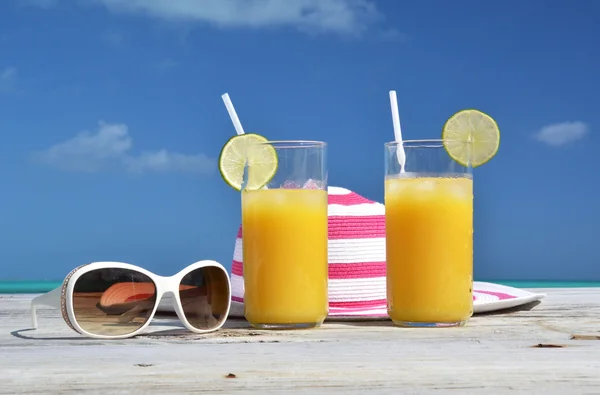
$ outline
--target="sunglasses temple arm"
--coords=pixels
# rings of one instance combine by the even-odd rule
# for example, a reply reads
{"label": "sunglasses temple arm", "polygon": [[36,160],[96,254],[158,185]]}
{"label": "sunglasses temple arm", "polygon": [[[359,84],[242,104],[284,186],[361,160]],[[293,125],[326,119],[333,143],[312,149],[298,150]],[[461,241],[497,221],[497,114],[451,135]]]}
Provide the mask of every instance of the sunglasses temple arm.
{"label": "sunglasses temple arm", "polygon": [[47,293],[39,295],[31,300],[31,317],[32,327],[37,330],[36,306],[44,306],[51,307],[57,309],[61,309],[61,287],[52,290]]}

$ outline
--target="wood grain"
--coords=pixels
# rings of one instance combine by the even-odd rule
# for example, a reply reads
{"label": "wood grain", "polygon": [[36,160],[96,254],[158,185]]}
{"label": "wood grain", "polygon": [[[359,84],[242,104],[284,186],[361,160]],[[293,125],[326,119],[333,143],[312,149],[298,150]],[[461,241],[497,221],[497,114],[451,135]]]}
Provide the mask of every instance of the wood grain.
{"label": "wood grain", "polygon": [[425,329],[406,329],[393,327],[389,321],[363,322],[327,322],[319,329],[291,331],[263,331],[250,328],[244,320],[230,319],[223,330],[207,335],[191,335],[175,320],[166,316],[156,320],[148,334],[131,339],[104,341],[81,337],[66,326],[57,310],[39,308],[38,313],[39,330],[31,330],[29,308],[32,295],[0,295],[0,394],[72,394],[160,394],[215,393],[238,394],[246,393],[275,394],[301,393],[388,394],[446,393],[455,394],[600,394],[600,288],[535,290],[549,295],[542,301],[521,308],[474,316],[464,328]]}

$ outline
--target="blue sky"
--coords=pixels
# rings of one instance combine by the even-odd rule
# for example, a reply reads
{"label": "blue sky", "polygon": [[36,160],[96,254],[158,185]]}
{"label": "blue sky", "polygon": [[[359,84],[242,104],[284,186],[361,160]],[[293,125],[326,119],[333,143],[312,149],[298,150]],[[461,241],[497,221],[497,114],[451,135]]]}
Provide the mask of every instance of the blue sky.
{"label": "blue sky", "polygon": [[329,142],[329,184],[349,188],[371,199],[383,201],[383,143],[393,138],[388,91],[396,89],[405,139],[439,138],[444,120],[460,109],[474,107],[490,113],[500,125],[503,140],[496,158],[475,171],[475,279],[535,280],[600,280],[599,130],[600,1],[509,0],[500,2],[425,0],[419,2],[346,0],[4,0],[0,4],[0,172],[4,187],[0,195],[0,279],[60,279],[74,266],[96,260],[117,260],[140,264],[161,274],[170,274],[198,259],[216,259],[229,267],[240,216],[239,195],[222,181],[215,166],[219,150],[234,131],[220,96],[228,91],[246,131],[261,133],[273,139],[317,139]]}

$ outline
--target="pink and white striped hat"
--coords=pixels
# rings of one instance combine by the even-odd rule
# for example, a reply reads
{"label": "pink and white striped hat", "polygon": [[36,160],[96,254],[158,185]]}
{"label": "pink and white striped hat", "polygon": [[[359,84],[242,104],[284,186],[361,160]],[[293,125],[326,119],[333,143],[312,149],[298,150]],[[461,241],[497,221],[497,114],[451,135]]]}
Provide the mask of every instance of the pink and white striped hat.
{"label": "pink and white striped hat", "polygon": [[[385,208],[383,204],[368,199],[345,188],[330,186],[328,190],[328,210],[329,312],[328,319],[387,319],[386,286]],[[473,282],[474,313],[511,307],[541,299],[544,295],[496,284],[481,282]],[[243,299],[244,293],[242,244],[242,230],[240,225],[236,239],[231,272],[232,294],[231,316],[243,317]]]}
{"label": "pink and white striped hat", "polygon": [[[385,209],[383,204],[372,201],[344,188],[329,186],[328,191],[328,229],[329,241],[328,245],[329,275],[329,316],[387,316],[386,303],[385,222]],[[231,272],[232,290],[232,315],[243,315],[243,297],[244,293],[242,253],[242,230],[240,226],[236,240]]]}

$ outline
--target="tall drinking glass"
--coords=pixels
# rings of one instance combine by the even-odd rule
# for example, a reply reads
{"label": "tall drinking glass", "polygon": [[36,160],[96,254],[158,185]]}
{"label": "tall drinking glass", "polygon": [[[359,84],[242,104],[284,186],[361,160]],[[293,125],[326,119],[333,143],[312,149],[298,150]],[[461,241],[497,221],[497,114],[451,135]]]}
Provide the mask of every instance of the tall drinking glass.
{"label": "tall drinking glass", "polygon": [[[473,309],[472,289],[473,265],[473,187],[472,170],[469,163],[463,165],[452,159],[445,149],[442,140],[424,140],[418,141],[390,142],[385,144],[385,183],[387,282],[387,307],[389,316],[396,325],[405,327],[448,326],[463,326],[472,315]],[[403,172],[397,156],[403,145],[406,159]],[[464,143],[464,149],[470,151],[470,144]]]}
{"label": "tall drinking glass", "polygon": [[326,153],[326,143],[316,141],[273,141],[267,143],[275,149],[278,159],[278,167],[276,173],[266,187],[258,190],[242,190],[242,226],[245,317],[253,327],[268,329],[308,328],[321,326],[328,313],[328,212]]}

